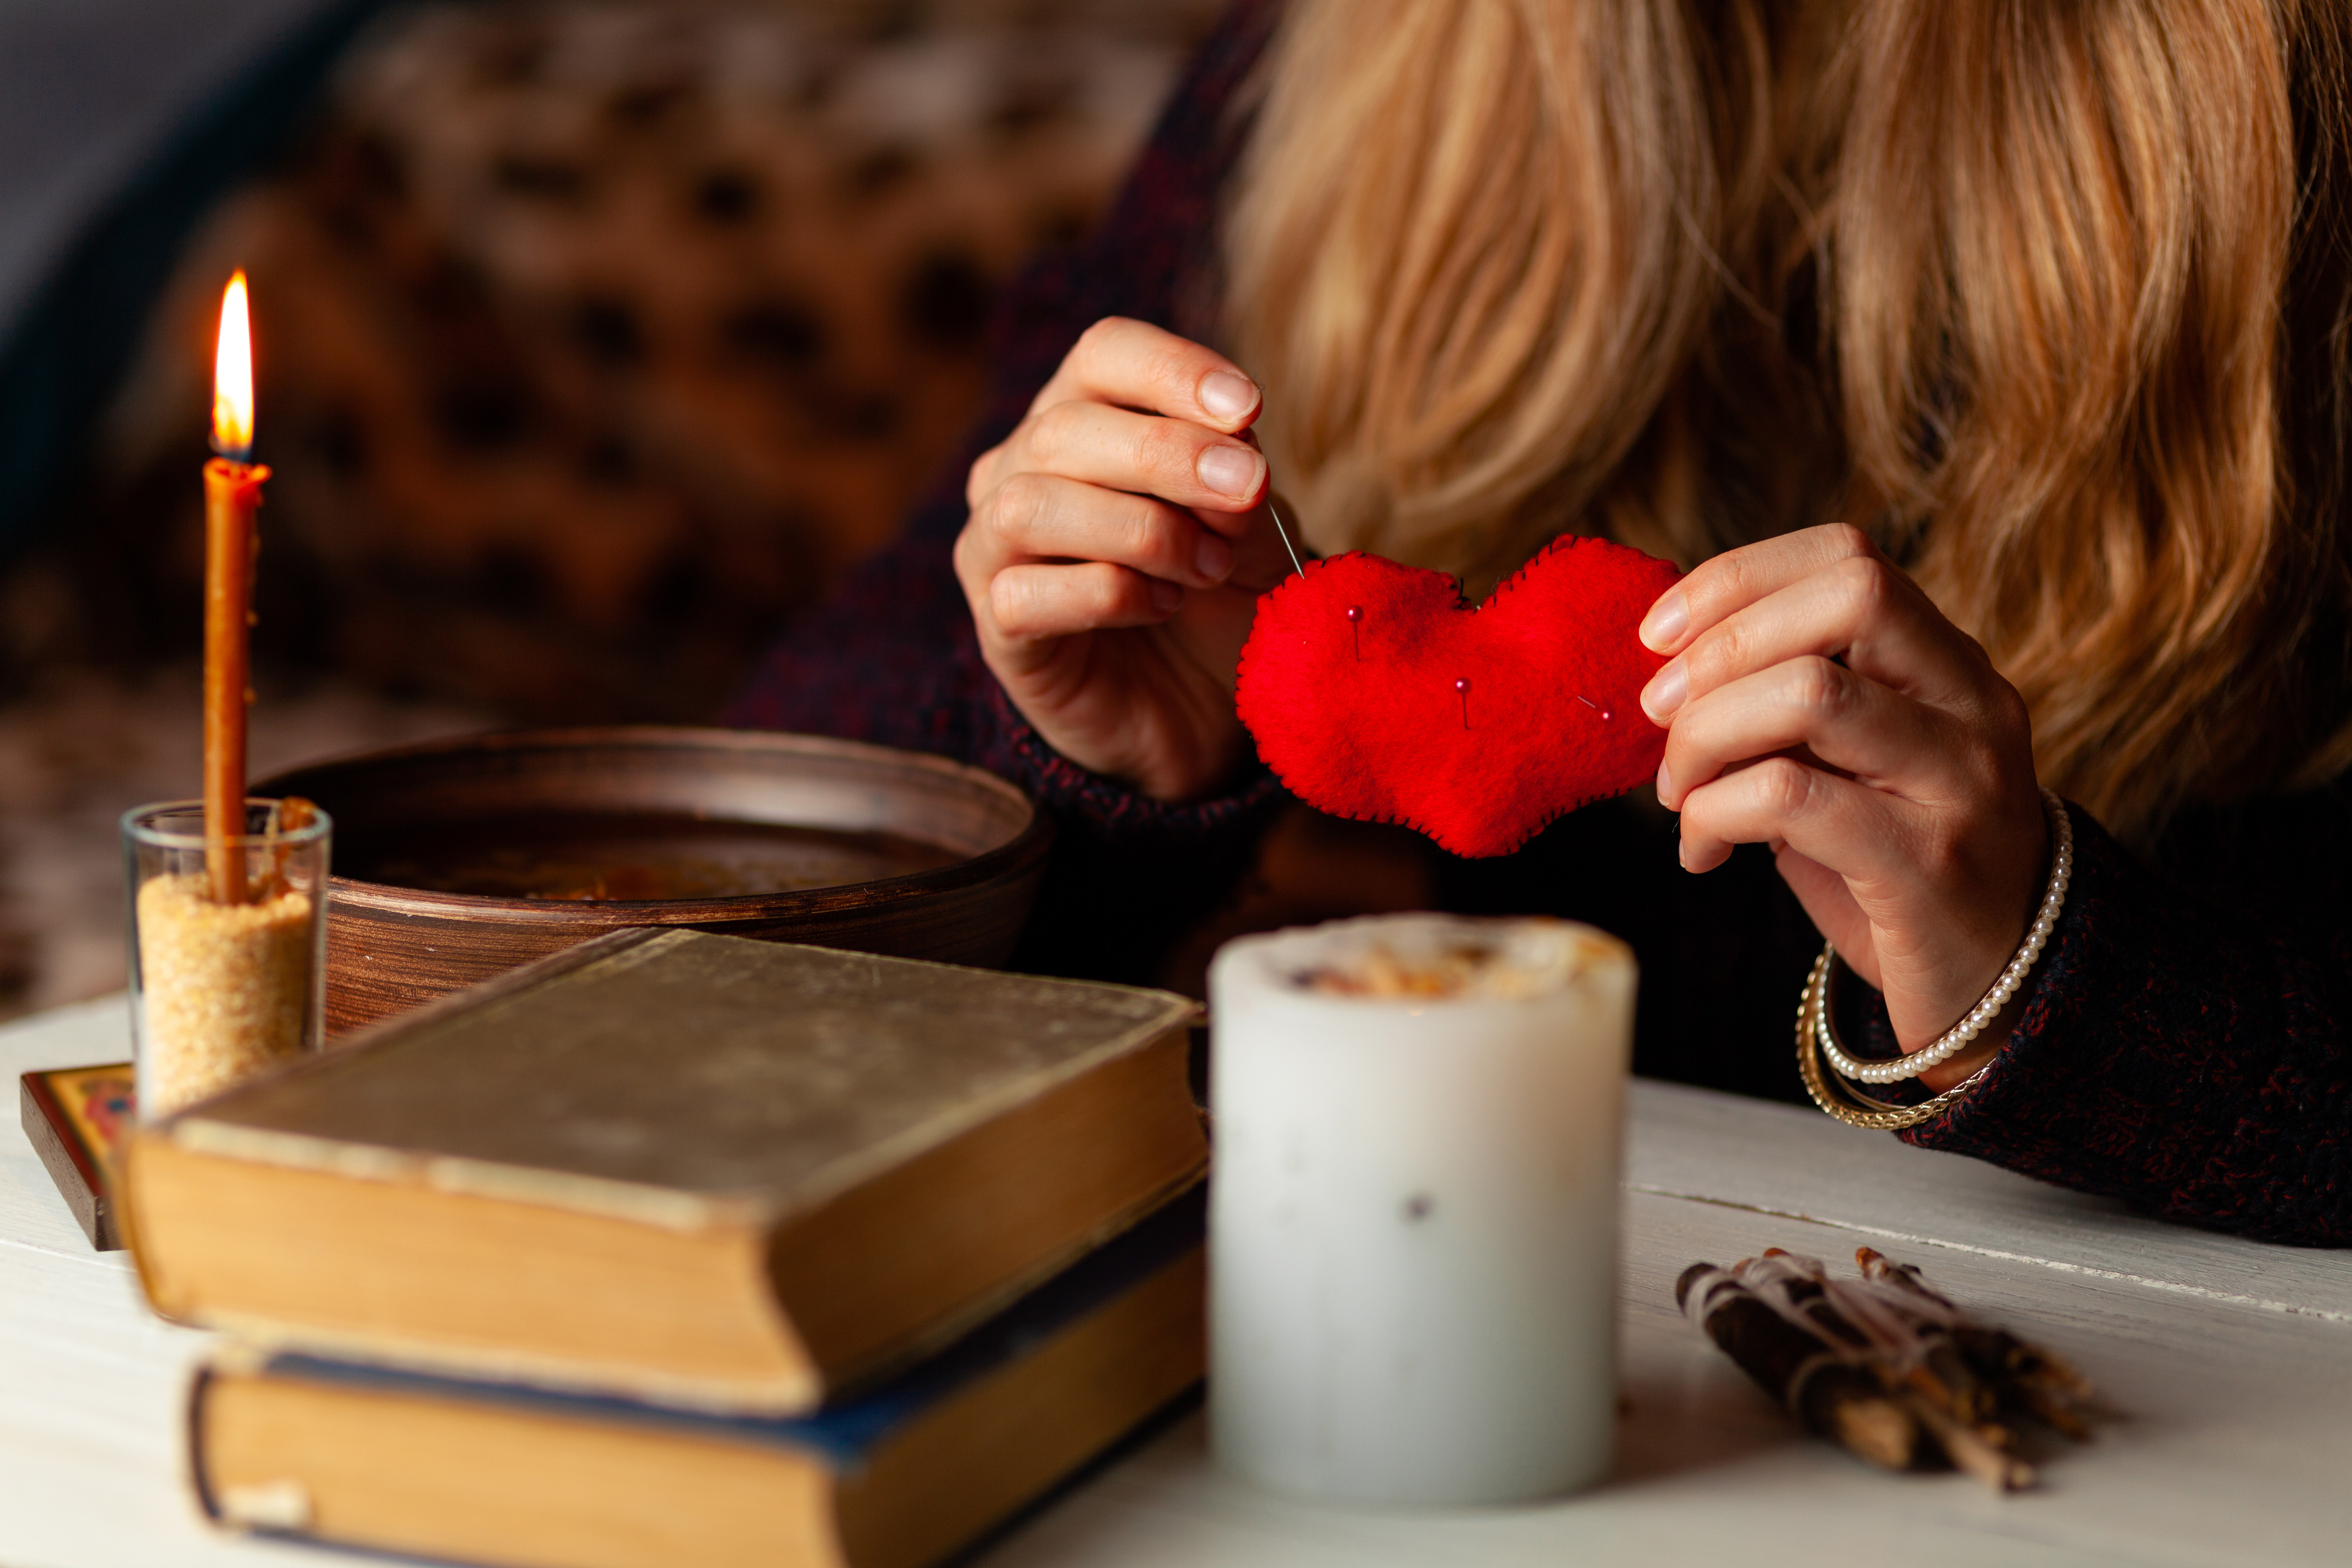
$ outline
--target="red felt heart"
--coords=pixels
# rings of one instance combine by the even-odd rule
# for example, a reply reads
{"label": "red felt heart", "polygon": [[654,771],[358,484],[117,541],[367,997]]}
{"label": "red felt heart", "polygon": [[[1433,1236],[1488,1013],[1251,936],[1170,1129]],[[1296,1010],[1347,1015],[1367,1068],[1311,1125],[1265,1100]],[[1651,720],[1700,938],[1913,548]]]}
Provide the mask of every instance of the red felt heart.
{"label": "red felt heart", "polygon": [[1239,668],[1237,707],[1263,757],[1295,795],[1333,816],[1407,824],[1464,857],[1506,854],[1570,809],[1625,792],[1655,774],[1665,736],[1641,710],[1637,693],[1664,660],[1642,645],[1635,631],[1652,603],[1680,576],[1672,564],[1603,540],[1559,539],[1475,608],[1462,600],[1454,578],[1357,552],[1314,563],[1261,598]]}

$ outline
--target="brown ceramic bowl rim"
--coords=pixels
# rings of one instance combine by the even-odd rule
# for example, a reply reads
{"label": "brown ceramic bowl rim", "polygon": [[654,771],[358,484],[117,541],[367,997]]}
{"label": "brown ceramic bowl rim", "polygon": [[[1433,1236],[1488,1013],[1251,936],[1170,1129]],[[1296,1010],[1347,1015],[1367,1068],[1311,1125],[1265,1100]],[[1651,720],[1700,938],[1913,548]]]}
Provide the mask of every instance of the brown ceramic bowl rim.
{"label": "brown ceramic bowl rim", "polygon": [[467,752],[561,752],[596,749],[820,755],[929,774],[1006,799],[1027,815],[1023,827],[999,847],[930,870],[817,889],[677,900],[572,900],[436,892],[330,873],[331,900],[389,912],[430,917],[468,912],[523,922],[628,926],[757,921],[874,906],[971,887],[1044,858],[1055,837],[1052,820],[1024,791],[995,773],[941,756],[841,739],[787,731],[659,725],[621,725],[487,731],[335,755],[285,769],[250,787],[256,797],[282,794],[286,785],[319,773]]}

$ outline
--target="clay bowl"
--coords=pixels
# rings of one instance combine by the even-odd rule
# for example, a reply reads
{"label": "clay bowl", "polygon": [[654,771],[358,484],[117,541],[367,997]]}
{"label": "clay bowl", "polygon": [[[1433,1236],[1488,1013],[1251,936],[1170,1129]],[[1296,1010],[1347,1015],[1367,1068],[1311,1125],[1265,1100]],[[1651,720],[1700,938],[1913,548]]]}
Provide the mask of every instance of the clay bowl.
{"label": "clay bowl", "polygon": [[943,759],[829,739],[768,732],[629,726],[504,733],[435,742],[339,759],[284,773],[253,786],[257,795],[303,795],[326,808],[334,824],[328,933],[327,1032],[340,1034],[620,927],[678,924],[736,935],[984,965],[1008,958],[1034,899],[1051,840],[1051,824],[1022,792],[992,774]]}

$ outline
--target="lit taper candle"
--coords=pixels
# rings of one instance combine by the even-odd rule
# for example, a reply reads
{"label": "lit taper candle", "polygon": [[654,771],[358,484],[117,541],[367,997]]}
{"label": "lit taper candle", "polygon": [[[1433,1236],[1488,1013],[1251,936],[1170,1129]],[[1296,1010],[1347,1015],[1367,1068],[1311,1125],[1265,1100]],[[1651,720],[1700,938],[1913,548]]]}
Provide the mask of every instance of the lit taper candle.
{"label": "lit taper candle", "polygon": [[206,540],[204,790],[206,863],[211,896],[217,904],[243,903],[248,896],[243,855],[230,842],[245,834],[251,591],[257,544],[254,518],[269,469],[249,462],[256,424],[247,277],[238,269],[225,289],[216,345],[212,441],[216,456],[205,465]]}

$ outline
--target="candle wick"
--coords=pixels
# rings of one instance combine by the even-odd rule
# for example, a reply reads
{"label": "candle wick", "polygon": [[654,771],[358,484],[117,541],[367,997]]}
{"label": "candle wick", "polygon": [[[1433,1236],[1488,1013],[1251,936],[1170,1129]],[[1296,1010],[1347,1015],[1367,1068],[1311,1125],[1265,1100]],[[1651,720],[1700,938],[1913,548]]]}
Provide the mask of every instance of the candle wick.
{"label": "candle wick", "polygon": [[1467,704],[1467,697],[1472,684],[1466,677],[1455,679],[1454,688],[1461,700],[1463,727],[1465,731],[1469,729]]}

